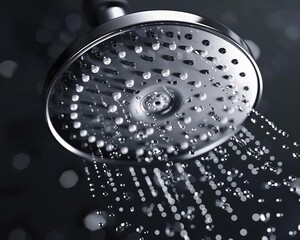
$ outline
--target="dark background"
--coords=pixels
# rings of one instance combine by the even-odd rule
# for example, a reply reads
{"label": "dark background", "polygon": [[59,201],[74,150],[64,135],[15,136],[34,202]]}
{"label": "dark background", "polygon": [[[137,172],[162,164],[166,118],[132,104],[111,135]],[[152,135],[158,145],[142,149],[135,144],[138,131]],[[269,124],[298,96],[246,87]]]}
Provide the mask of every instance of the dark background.
{"label": "dark background", "polygon": [[[82,161],[62,148],[50,134],[44,121],[42,87],[49,69],[61,52],[76,38],[90,29],[81,12],[81,2],[77,0],[31,0],[23,1],[11,0],[1,2],[0,15],[1,36],[0,41],[0,105],[2,111],[0,115],[0,149],[1,153],[0,170],[0,239],[20,240],[27,239],[101,239],[92,236],[82,223],[82,219],[88,212],[98,208],[100,203],[91,198]],[[167,9],[184,11],[206,16],[223,23],[247,40],[251,40],[253,52],[260,55],[257,61],[264,79],[264,91],[259,111],[286,131],[298,139],[300,130],[299,118],[300,98],[299,65],[300,43],[300,2],[296,0],[283,1],[239,0],[212,0],[208,1],[192,0],[153,1],[130,0],[133,11],[157,9]],[[72,169],[79,179],[75,187],[66,190],[60,185],[59,178],[63,172]]]}

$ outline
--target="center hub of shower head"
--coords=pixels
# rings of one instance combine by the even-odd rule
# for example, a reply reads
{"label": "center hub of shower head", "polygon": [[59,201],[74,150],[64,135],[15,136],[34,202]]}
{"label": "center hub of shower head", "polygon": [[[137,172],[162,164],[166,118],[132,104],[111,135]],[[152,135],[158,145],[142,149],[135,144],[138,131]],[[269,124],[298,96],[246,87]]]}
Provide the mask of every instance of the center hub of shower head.
{"label": "center hub of shower head", "polygon": [[163,115],[167,113],[171,110],[172,106],[173,103],[172,98],[169,94],[163,92],[159,92],[155,91],[148,94],[143,98],[141,103],[142,109],[145,113],[156,114]]}

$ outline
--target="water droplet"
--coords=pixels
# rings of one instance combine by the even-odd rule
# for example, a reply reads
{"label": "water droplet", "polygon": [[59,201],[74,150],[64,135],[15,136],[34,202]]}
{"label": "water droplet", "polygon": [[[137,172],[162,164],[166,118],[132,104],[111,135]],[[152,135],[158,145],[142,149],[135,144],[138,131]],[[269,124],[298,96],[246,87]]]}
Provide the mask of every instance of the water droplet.
{"label": "water droplet", "polygon": [[190,116],[186,116],[185,118],[184,116],[184,123],[186,124],[190,124],[192,122],[192,118]]}
{"label": "water droplet", "polygon": [[17,70],[19,66],[18,65],[15,61],[7,60],[6,60],[0,63],[0,75],[2,75],[4,77],[8,78],[12,78]]}
{"label": "water droplet", "polygon": [[76,104],[71,104],[70,107],[71,112],[72,111],[76,111],[78,109],[78,105]]}
{"label": "water droplet", "polygon": [[64,171],[59,178],[59,182],[62,187],[66,189],[69,189],[75,187],[79,180],[79,178],[77,174],[74,170],[66,170],[68,171]]}
{"label": "water droplet", "polygon": [[101,148],[104,147],[105,143],[103,140],[99,140],[98,142],[97,140],[97,147]]}
{"label": "water droplet", "polygon": [[76,129],[79,129],[81,126],[81,122],[76,121],[76,122],[73,123],[73,127]]}
{"label": "water droplet", "polygon": [[13,157],[12,164],[14,168],[21,171],[27,169],[29,165],[31,160],[29,156],[23,153],[20,153],[18,154]]}
{"label": "water droplet", "polygon": [[195,106],[194,109],[197,113],[198,111],[198,113],[203,111],[205,109],[201,106]]}
{"label": "water droplet", "polygon": [[100,69],[100,67],[95,65],[92,65],[91,67],[91,71],[94,73],[98,73]]}
{"label": "water droplet", "polygon": [[181,73],[180,76],[179,76],[181,80],[186,80],[188,77],[188,73]]}
{"label": "water droplet", "polygon": [[204,133],[200,135],[200,140],[202,141],[206,141],[208,139],[208,135],[205,133]]}
{"label": "water droplet", "polygon": [[185,49],[186,52],[189,53],[193,52],[193,47],[191,46],[187,46]]}
{"label": "water droplet", "polygon": [[112,97],[115,99],[113,100],[118,100],[122,97],[122,93],[120,92],[114,92],[112,95]]}
{"label": "water droplet", "polygon": [[200,88],[202,84],[201,81],[195,81],[194,85],[196,88]]}
{"label": "water droplet", "polygon": [[108,111],[111,113],[115,113],[117,110],[117,106],[116,105],[112,105],[108,107]]}
{"label": "water droplet", "polygon": [[83,86],[79,85],[77,85],[76,88],[76,92],[80,93],[81,92],[83,91]]}
{"label": "water droplet", "polygon": [[152,49],[156,51],[160,48],[160,43],[156,43],[152,44]]}
{"label": "water droplet", "polygon": [[72,113],[71,112],[70,117],[73,121],[74,120],[78,118],[78,113],[74,113],[76,112]]}
{"label": "water droplet", "polygon": [[107,57],[104,57],[103,60],[104,65],[109,65],[111,62],[111,58]]}
{"label": "water droplet", "polygon": [[144,149],[143,148],[140,148],[136,149],[136,155],[138,156],[142,156],[144,153]]}
{"label": "water droplet", "polygon": [[119,117],[115,118],[115,123],[116,125],[120,125],[123,124],[124,120],[122,117]]}
{"label": "water droplet", "polygon": [[134,123],[133,125],[129,125],[128,129],[130,133],[131,132],[132,133],[137,131],[137,127]]}
{"label": "water droplet", "polygon": [[200,93],[199,95],[199,99],[203,101],[207,99],[207,97],[206,93]]}
{"label": "water droplet", "polygon": [[81,137],[83,137],[87,136],[88,133],[87,130],[81,130],[79,134],[80,134]]}
{"label": "water droplet", "polygon": [[146,134],[149,135],[153,135],[154,133],[154,128],[151,127],[146,129]]}
{"label": "water droplet", "polygon": [[75,102],[77,102],[79,100],[79,96],[77,95],[73,95],[72,97],[72,101]]}
{"label": "water droplet", "polygon": [[151,78],[151,72],[144,72],[142,75],[145,80],[147,80]]}
{"label": "water droplet", "polygon": [[246,236],[248,232],[247,231],[247,230],[243,228],[243,229],[240,230],[240,235],[242,236]]}
{"label": "water droplet", "polygon": [[217,63],[221,60],[217,57],[212,57],[211,61],[216,64]]}
{"label": "water droplet", "polygon": [[127,154],[129,150],[128,149],[127,147],[121,147],[120,150],[121,154],[125,155],[126,154]]}
{"label": "water droplet", "polygon": [[164,71],[163,69],[161,73],[163,77],[168,77],[170,74],[170,70],[169,69],[165,69]]}
{"label": "water droplet", "polygon": [[139,54],[143,51],[143,47],[141,46],[135,46],[135,52]]}
{"label": "water droplet", "polygon": [[123,59],[124,58],[126,57],[126,52],[124,51],[120,51],[118,54],[119,58]]}
{"label": "water droplet", "polygon": [[90,143],[94,143],[96,141],[96,137],[94,136],[89,136],[88,139],[89,144]]}
{"label": "water droplet", "polygon": [[107,144],[105,150],[106,148],[106,151],[110,152],[114,150],[114,145],[112,144]]}
{"label": "water droplet", "polygon": [[175,42],[173,44],[172,42],[169,46],[169,49],[172,51],[176,50],[177,46]]}
{"label": "water droplet", "polygon": [[126,87],[130,88],[134,86],[134,80],[127,80],[125,83]]}
{"label": "water droplet", "polygon": [[86,228],[91,231],[96,231],[100,229],[106,225],[107,221],[107,214],[106,216],[105,212],[101,212],[101,214],[99,214],[99,211],[93,211],[86,216],[83,221]]}
{"label": "water droplet", "polygon": [[168,124],[165,126],[165,129],[170,132],[171,131],[173,130],[173,126]]}
{"label": "water droplet", "polygon": [[201,50],[200,53],[201,57],[206,57],[208,55],[208,51],[205,49],[206,50]]}

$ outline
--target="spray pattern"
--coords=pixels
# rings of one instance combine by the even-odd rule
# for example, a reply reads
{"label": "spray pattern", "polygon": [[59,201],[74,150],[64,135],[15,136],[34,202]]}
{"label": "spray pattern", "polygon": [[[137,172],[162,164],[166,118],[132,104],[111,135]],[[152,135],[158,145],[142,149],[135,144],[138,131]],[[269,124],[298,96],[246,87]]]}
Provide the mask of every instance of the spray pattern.
{"label": "spray pattern", "polygon": [[[258,239],[295,239],[299,234],[300,221],[289,222],[286,227],[286,215],[290,214],[288,206],[291,201],[300,201],[300,191],[299,178],[294,174],[298,161],[299,144],[292,141],[287,133],[253,109],[245,126],[224,144],[215,148],[207,153],[183,163],[169,161],[165,164],[157,166],[114,167],[95,163],[102,171],[94,176],[97,185],[108,172],[119,177],[114,184],[122,185],[121,192],[130,198],[119,199],[120,193],[113,190],[109,185],[104,186],[110,189],[110,194],[104,196],[102,189],[98,189],[95,199],[117,199],[110,208],[104,209],[117,217],[120,225],[126,225],[123,219],[131,219],[130,225],[117,232],[129,234],[133,232],[142,239],[152,239],[156,237],[181,239],[194,239],[189,236],[196,236],[202,239],[240,239],[244,237],[254,236]],[[248,129],[262,128],[261,134],[257,137]],[[135,222],[140,213],[141,209],[144,215],[145,222]],[[124,182],[124,176],[131,176],[132,180]],[[151,217],[161,221],[151,221]],[[282,229],[284,223],[286,228]],[[272,210],[275,206],[276,211]]]}

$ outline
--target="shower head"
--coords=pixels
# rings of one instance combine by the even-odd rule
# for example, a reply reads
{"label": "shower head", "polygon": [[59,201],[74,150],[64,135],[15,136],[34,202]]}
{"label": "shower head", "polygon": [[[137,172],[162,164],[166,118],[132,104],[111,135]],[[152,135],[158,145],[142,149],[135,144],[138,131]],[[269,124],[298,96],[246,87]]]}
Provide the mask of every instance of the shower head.
{"label": "shower head", "polygon": [[53,135],[68,150],[82,157],[93,161],[131,164],[157,162],[169,160],[185,160],[211,150],[231,137],[245,120],[260,98],[262,87],[261,75],[248,47],[245,42],[229,29],[222,25],[202,17],[188,13],[171,11],[148,11],[121,16],[106,22],[76,41],[59,59],[50,72],[46,85],[46,120]]}

